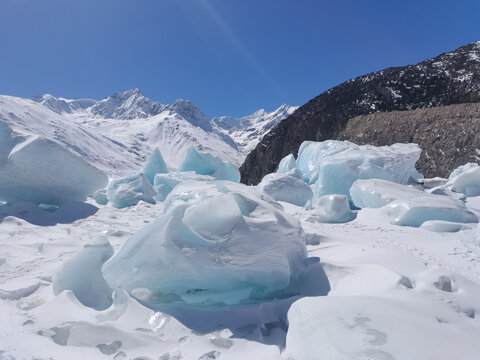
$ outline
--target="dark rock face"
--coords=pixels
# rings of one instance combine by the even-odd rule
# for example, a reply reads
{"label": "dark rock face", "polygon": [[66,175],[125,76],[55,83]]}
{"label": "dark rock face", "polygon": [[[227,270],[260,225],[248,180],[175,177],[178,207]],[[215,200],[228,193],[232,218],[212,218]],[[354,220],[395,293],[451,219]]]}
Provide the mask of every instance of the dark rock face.
{"label": "dark rock face", "polygon": [[446,177],[457,167],[468,162],[480,162],[480,103],[467,103],[433,108],[362,115],[349,120],[344,130],[339,133],[337,138],[341,140],[348,140],[358,144],[388,145],[409,142],[417,143],[423,150],[420,158],[416,166],[424,176],[429,177],[439,176]]}
{"label": "dark rock face", "polygon": [[[300,145],[304,140],[320,141],[338,138],[350,119],[356,116],[375,113],[436,107],[454,104],[480,102],[480,42],[474,42],[451,52],[443,54],[415,65],[385,69],[379,72],[371,73],[343,83],[321,94],[302,106],[290,116],[270,131],[249,155],[240,169],[243,183],[250,184],[257,184],[265,174],[275,171],[281,158],[291,153],[297,154]],[[458,135],[446,129],[445,136],[454,137]],[[395,142],[392,137],[392,141],[374,142],[379,145]],[[424,167],[420,166],[419,171],[425,173]],[[440,164],[435,163],[438,169]],[[426,173],[431,174],[429,169]]]}

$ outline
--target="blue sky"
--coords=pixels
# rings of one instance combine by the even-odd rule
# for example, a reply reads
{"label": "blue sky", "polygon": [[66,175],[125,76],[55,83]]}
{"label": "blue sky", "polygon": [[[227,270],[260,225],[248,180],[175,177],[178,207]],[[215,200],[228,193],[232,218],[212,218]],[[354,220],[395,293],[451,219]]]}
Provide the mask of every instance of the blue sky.
{"label": "blue sky", "polygon": [[116,91],[139,87],[148,98],[164,103],[171,103],[177,98],[186,98],[198,105],[208,116],[223,115],[242,116],[261,108],[271,111],[283,103],[300,105],[329,88],[351,78],[387,67],[414,63],[480,39],[480,0],[357,1],[323,0],[108,0],[83,1],[63,0],[0,0],[0,93],[25,97],[46,93],[70,98],[87,97],[101,99]]}

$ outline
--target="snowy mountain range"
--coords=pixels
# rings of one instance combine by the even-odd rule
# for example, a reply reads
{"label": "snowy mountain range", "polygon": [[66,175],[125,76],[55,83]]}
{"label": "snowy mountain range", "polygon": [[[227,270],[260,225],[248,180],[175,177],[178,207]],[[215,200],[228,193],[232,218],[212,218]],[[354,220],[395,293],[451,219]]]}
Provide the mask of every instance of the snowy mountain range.
{"label": "snowy mountain range", "polygon": [[188,148],[192,146],[198,150],[212,154],[239,166],[250,150],[254,148],[267,130],[281,121],[295,111],[296,107],[285,105],[270,113],[262,109],[244,118],[218,117],[211,120],[196,106],[188,100],[180,99],[171,104],[161,104],[146,98],[138,88],[122,92],[118,92],[102,100],[84,99],[67,99],[46,94],[29,99],[9,96],[0,96],[0,122],[19,134],[31,134],[43,136],[58,143],[87,160],[91,164],[112,175],[123,174],[140,167],[155,147],[159,148],[169,168],[176,169],[182,160]]}

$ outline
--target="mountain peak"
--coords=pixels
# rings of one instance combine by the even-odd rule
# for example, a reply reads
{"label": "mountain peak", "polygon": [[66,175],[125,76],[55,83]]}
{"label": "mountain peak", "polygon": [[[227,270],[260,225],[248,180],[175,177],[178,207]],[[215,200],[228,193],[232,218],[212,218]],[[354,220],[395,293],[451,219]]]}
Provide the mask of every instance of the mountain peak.
{"label": "mountain peak", "polygon": [[166,110],[167,109],[179,115],[193,125],[201,128],[206,131],[211,131],[212,129],[210,121],[204,113],[194,104],[191,101],[183,99],[178,99],[172,104],[166,106]]}

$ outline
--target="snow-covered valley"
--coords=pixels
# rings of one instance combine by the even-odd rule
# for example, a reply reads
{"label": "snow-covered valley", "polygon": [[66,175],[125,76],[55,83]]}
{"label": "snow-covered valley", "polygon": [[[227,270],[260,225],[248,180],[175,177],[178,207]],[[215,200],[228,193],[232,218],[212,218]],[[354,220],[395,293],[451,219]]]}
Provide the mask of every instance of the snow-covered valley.
{"label": "snow-covered valley", "polygon": [[260,111],[242,120],[224,117],[208,120],[194,105],[183,100],[169,106],[153,103],[136,90],[101,100],[70,100],[43,97],[37,101],[0,96],[0,201],[0,294],[0,359],[134,359],[138,360],[209,359],[382,359],[453,359],[477,360],[480,349],[480,166],[474,163],[459,168],[447,179],[423,179],[414,166],[421,153],[415,144],[398,144],[386,147],[358,146],[347,141],[303,142],[297,157],[287,156],[281,161],[277,172],[267,175],[257,187],[239,184],[238,164],[266,130],[296,109],[283,106],[271,115]]}

